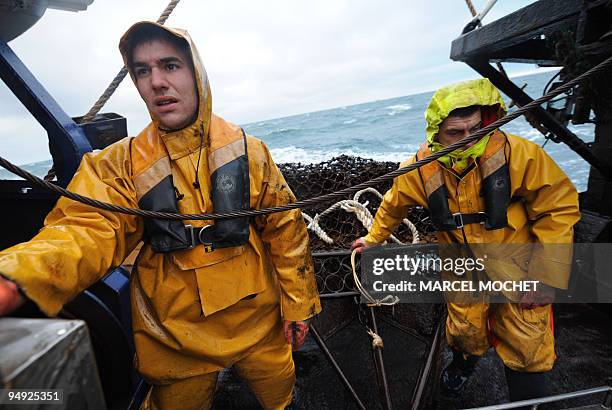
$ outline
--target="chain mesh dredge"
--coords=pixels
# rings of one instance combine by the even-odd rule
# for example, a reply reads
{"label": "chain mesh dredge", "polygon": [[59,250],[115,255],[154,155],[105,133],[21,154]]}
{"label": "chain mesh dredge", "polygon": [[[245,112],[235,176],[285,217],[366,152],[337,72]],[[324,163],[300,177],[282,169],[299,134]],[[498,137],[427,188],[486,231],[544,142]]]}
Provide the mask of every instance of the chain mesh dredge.
{"label": "chain mesh dredge", "polygon": [[[325,294],[356,291],[352,275],[349,247],[352,241],[367,234],[367,230],[354,212],[341,205],[344,200],[350,204],[355,199],[367,209],[371,215],[375,215],[381,201],[375,191],[384,194],[391,186],[391,180],[373,186],[356,197],[349,194],[344,198],[340,198],[335,204],[323,203],[310,208],[304,213],[306,222],[310,227],[309,231],[311,246],[313,252],[317,281],[320,293]],[[343,155],[324,162],[313,164],[287,163],[278,165],[288,184],[298,199],[310,198],[337,191],[370,180],[375,177],[397,169],[399,164],[395,162],[380,162],[368,159]],[[418,232],[418,240],[428,242],[435,241],[428,211],[421,207],[414,207],[409,210],[407,218],[414,226]],[[408,224],[401,224],[393,234],[401,243],[413,243],[414,235]],[[316,217],[319,226],[324,233],[323,238],[312,229],[312,221]],[[331,240],[326,242],[325,235]]]}
{"label": "chain mesh dredge", "polygon": [[[279,167],[290,187],[298,199],[314,197],[344,189],[369,180],[378,175],[385,174],[398,168],[399,164],[395,162],[378,162],[373,160],[343,155],[322,163],[305,165],[298,163],[281,164]],[[367,230],[358,219],[355,214],[340,207],[336,207],[330,212],[325,212],[334,206],[329,203],[323,203],[307,209],[307,215],[314,217],[319,214],[326,213],[319,221],[319,225],[334,242],[329,244],[310,230],[312,252],[340,250],[348,250],[352,241],[367,234]],[[432,238],[433,227],[429,221],[427,210],[419,207],[410,208],[407,218],[415,225],[423,240],[430,242]],[[373,217],[381,201],[375,193],[368,190],[362,193],[358,198],[358,202],[365,205]],[[413,236],[410,228],[403,224],[395,231],[395,236],[403,243],[413,243]],[[370,187],[383,194],[391,187],[391,180]],[[354,195],[347,195],[337,201],[354,199]]]}

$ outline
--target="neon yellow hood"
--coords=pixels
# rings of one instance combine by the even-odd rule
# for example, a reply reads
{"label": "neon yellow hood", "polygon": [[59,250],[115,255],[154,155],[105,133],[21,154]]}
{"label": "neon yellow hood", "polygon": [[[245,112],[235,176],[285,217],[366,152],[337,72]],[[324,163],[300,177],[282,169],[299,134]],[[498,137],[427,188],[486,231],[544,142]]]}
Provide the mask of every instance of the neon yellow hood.
{"label": "neon yellow hood", "polygon": [[[436,139],[440,124],[445,120],[449,113],[456,109],[476,105],[491,107],[497,107],[497,119],[506,114],[506,107],[499,92],[488,79],[483,78],[454,84],[441,88],[435,92],[425,113],[425,118],[427,122],[426,133],[427,140],[433,153],[440,150],[442,146]],[[447,167],[455,166],[460,171],[467,166],[469,158],[477,158],[483,153],[489,138],[487,136],[466,150],[457,150],[439,159]]]}

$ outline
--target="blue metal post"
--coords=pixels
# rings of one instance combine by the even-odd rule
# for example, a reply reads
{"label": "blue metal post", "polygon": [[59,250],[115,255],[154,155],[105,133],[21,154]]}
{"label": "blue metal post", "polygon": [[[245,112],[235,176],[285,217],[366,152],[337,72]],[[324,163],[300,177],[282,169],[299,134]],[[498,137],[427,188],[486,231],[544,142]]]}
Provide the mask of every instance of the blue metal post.
{"label": "blue metal post", "polygon": [[0,76],[11,90],[48,133],[51,154],[53,158],[55,170],[59,184],[66,187],[79,165],[82,157],[86,152],[90,152],[92,148],[83,131],[63,110],[23,63],[6,42],[0,40]]}

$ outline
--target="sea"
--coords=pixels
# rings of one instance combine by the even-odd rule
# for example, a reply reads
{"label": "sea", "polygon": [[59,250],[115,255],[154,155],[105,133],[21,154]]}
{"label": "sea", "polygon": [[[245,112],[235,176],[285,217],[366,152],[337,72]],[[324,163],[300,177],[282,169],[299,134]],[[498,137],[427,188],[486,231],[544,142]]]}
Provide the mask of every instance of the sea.
{"label": "sea", "polygon": [[[278,163],[296,163],[311,164],[329,160],[340,155],[350,155],[382,161],[399,162],[413,155],[425,138],[425,127],[424,112],[433,94],[432,91],[353,105],[279,118],[270,119],[242,125],[246,132],[263,140],[270,149],[273,159]],[[564,144],[547,140],[539,131],[530,126],[524,118],[520,117],[501,128],[506,132],[518,135],[544,147],[548,154],[555,160],[571,179],[579,191],[586,190],[589,168],[588,164]],[[533,99],[541,96],[546,85],[557,72],[549,71],[513,79],[521,87],[525,84],[525,90]],[[593,124],[577,125],[570,124],[569,128],[587,143],[594,140],[594,128]],[[39,176],[45,176],[50,166],[50,160],[24,165],[25,169]],[[0,168],[0,179],[18,178]],[[510,104],[510,99],[505,97],[506,104]]]}

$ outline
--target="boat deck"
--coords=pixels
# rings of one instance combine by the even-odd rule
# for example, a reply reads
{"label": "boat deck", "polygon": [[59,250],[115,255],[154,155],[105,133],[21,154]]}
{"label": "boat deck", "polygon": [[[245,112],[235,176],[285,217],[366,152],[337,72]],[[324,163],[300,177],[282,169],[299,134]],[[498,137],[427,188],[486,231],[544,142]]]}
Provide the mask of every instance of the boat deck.
{"label": "boat deck", "polygon": [[[555,310],[555,328],[558,360],[549,377],[551,395],[565,393],[609,384],[608,378],[612,377],[612,329],[609,325],[609,315],[591,306],[578,304],[574,305],[556,305]],[[298,379],[298,408],[311,409],[358,409],[344,388],[315,343],[311,339],[302,351],[295,354]],[[328,339],[329,347],[368,409],[382,408],[378,402],[378,393],[369,344],[371,340],[362,327],[356,320]],[[470,382],[463,396],[459,398],[449,399],[437,392],[433,403],[423,402],[421,408],[457,409],[491,405],[507,402],[508,396],[502,363],[492,349],[478,363],[475,376]],[[419,369],[410,368],[422,358],[423,348],[412,344],[406,338],[402,338],[396,327],[384,325],[384,320],[379,333],[385,340],[385,359],[395,408],[409,408],[412,391]],[[259,409],[257,402],[245,385],[235,379],[231,371],[222,373],[215,400],[214,409]],[[574,408],[602,402],[604,396],[594,396],[541,406],[540,409]],[[443,361],[450,360],[450,352],[444,352],[439,358]]]}

